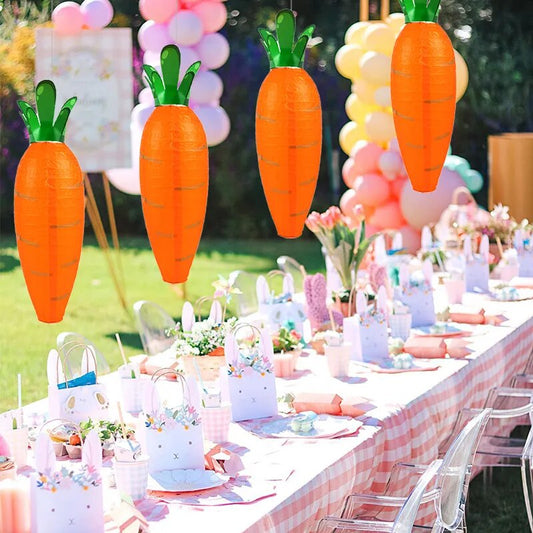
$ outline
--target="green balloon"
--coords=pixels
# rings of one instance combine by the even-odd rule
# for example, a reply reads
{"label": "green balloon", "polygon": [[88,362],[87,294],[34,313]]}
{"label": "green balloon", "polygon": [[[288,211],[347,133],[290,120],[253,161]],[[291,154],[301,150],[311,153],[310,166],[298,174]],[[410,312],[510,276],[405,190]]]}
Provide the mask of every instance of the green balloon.
{"label": "green balloon", "polygon": [[472,193],[476,193],[480,191],[483,187],[484,179],[479,171],[472,169],[468,169],[463,177],[467,187]]}

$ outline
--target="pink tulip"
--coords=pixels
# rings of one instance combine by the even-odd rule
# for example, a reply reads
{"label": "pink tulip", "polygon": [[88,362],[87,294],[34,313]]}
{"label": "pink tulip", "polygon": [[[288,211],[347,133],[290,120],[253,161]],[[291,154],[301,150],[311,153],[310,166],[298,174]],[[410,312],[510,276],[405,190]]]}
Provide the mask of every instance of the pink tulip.
{"label": "pink tulip", "polygon": [[310,231],[315,232],[318,230],[321,223],[321,221],[319,213],[315,212],[310,213],[307,218],[305,223],[307,227]]}
{"label": "pink tulip", "polygon": [[356,204],[353,209],[352,212],[351,218],[353,222],[355,225],[359,224],[363,221],[365,217],[364,208],[362,204]]}
{"label": "pink tulip", "polygon": [[335,218],[334,214],[331,213],[329,209],[326,212],[320,215],[320,219],[322,224],[326,229],[331,230],[335,225]]}

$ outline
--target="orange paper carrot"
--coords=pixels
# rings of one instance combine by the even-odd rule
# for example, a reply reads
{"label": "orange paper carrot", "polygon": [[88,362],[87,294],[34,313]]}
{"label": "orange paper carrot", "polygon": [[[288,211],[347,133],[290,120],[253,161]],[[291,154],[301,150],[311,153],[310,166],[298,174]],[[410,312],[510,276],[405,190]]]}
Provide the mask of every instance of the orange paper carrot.
{"label": "orange paper carrot", "polygon": [[406,24],[397,38],[392,57],[391,80],[391,95],[395,128],[400,149],[413,189],[422,192],[430,192],[436,188],[450,142],[453,128],[455,109],[455,60],[452,44],[443,29],[435,22],[440,0],[400,0],[406,19]]}
{"label": "orange paper carrot", "polygon": [[75,155],[63,142],[67,120],[76,101],[76,96],[65,102],[54,123],[56,92],[53,82],[44,79],[36,87],[37,114],[27,102],[18,101],[26,127],[29,132],[30,144],[20,162],[17,170],[14,195],[14,214],[17,245],[22,269],[29,293],[38,318],[42,322],[53,323],[61,321],[74,284],[81,252],[84,228],[84,189],[81,169]]}
{"label": "orange paper carrot", "polygon": [[152,66],[143,65],[157,106],[143,129],[140,152],[140,182],[143,213],[150,243],[164,282],[179,283],[186,281],[199,244],[205,217],[208,189],[208,150],[205,132],[199,119],[188,106],[190,88],[195,75],[200,66],[200,61],[191,65],[178,86],[180,59],[179,49],[173,44],[163,48],[161,52],[162,78]]}
{"label": "orange paper carrot", "polygon": [[283,9],[276,16],[277,39],[266,29],[259,29],[263,44],[269,57],[271,69],[259,91],[256,112],[256,142],[260,174],[270,212],[279,235],[285,238],[296,238],[300,236],[315,192],[320,162],[322,137],[322,126],[321,105],[318,90],[309,75],[302,68],[306,45],[312,34],[314,25],[305,29],[294,45],[295,21],[293,11]]}

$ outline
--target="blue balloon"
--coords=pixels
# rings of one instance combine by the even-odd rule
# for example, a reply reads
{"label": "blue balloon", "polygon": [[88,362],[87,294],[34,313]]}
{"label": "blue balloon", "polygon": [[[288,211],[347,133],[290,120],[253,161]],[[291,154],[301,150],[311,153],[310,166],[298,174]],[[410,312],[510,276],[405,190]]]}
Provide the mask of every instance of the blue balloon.
{"label": "blue balloon", "polygon": [[482,188],[484,183],[484,179],[481,173],[474,169],[470,169],[465,172],[463,178],[468,189],[473,193],[479,192]]}

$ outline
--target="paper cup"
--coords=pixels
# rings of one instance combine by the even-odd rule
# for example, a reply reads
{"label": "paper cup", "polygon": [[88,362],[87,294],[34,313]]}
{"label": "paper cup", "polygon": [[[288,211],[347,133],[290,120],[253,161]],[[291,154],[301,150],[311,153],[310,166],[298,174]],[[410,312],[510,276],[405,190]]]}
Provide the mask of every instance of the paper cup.
{"label": "paper cup", "polygon": [[200,412],[204,438],[215,443],[226,442],[228,438],[229,427],[232,415],[230,404],[225,404],[215,407],[201,407]]}
{"label": "paper cup", "polygon": [[276,377],[291,377],[293,373],[294,369],[294,360],[292,352],[283,352],[281,353],[274,353],[273,365],[274,367],[274,373]]}
{"label": "paper cup", "polygon": [[142,409],[142,402],[145,379],[138,377],[134,379],[128,378],[121,378],[120,381],[122,401],[122,405],[125,410],[130,413],[135,414],[139,413]]}
{"label": "paper cup", "polygon": [[361,347],[360,332],[360,319],[358,314],[350,317],[344,317],[343,322],[343,336],[346,344],[351,344],[350,356],[352,360],[359,361],[363,360]]}
{"label": "paper cup", "polygon": [[146,495],[149,469],[149,456],[143,456],[134,461],[118,461],[113,458],[113,469],[117,488],[119,492],[127,494],[135,501],[144,499]]}
{"label": "paper cup", "polygon": [[391,314],[389,317],[389,322],[391,333],[391,337],[395,338],[398,337],[405,341],[409,337],[411,326],[412,320],[412,316],[409,312],[404,314]]}
{"label": "paper cup", "polygon": [[344,377],[348,376],[349,372],[350,353],[352,348],[351,343],[346,343],[340,346],[333,346],[325,345],[325,353],[330,374],[333,377]]}
{"label": "paper cup", "polygon": [[28,464],[27,458],[28,446],[29,442],[28,435],[28,427],[23,427],[21,428],[4,432],[4,436],[8,442],[11,452],[11,454],[18,468]]}
{"label": "paper cup", "polygon": [[456,304],[461,304],[463,295],[465,293],[466,287],[464,279],[445,279],[444,282],[445,287],[449,305]]}

